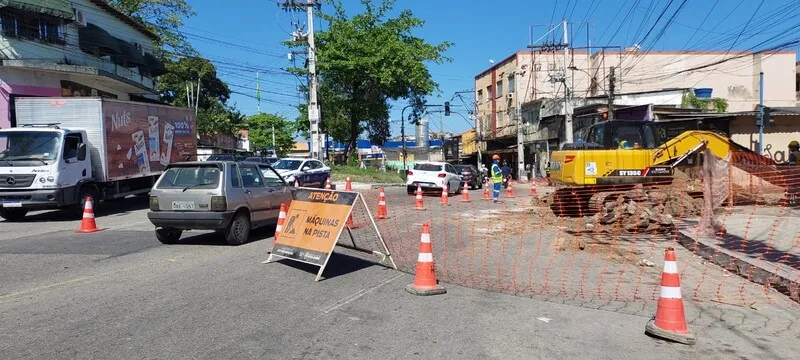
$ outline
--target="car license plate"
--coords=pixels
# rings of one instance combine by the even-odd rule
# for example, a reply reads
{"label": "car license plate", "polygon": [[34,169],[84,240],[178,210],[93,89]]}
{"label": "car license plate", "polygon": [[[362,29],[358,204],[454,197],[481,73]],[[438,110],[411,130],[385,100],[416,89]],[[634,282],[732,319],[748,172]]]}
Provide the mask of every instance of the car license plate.
{"label": "car license plate", "polygon": [[20,202],[8,201],[4,201],[2,205],[5,208],[20,208],[22,207],[22,203]]}
{"label": "car license plate", "polygon": [[172,204],[172,209],[175,210],[194,210],[195,208],[195,203],[190,201],[173,201]]}

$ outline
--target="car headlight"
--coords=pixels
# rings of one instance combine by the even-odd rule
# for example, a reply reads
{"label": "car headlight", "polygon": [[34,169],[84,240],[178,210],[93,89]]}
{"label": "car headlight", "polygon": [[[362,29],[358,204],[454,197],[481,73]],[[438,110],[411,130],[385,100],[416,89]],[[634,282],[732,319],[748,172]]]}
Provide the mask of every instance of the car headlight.
{"label": "car headlight", "polygon": [[39,180],[40,183],[44,184],[46,181],[45,177],[40,177]]}
{"label": "car headlight", "polygon": [[48,176],[47,178],[47,182],[51,182],[51,183],[55,181],[55,178],[52,176]]}

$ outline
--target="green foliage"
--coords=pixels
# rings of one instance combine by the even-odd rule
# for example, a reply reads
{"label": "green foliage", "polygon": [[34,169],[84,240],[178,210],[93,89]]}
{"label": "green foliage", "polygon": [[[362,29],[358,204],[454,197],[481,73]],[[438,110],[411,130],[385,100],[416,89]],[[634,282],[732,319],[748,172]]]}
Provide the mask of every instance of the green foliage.
{"label": "green foliage", "polygon": [[682,107],[687,108],[693,108],[698,109],[702,111],[708,111],[710,105],[713,105],[714,110],[719,113],[725,113],[728,108],[728,100],[721,98],[714,98],[702,99],[696,97],[693,91],[687,91],[683,93],[682,102]]}
{"label": "green foliage", "polygon": [[331,175],[333,181],[344,181],[349,176],[351,181],[365,183],[392,183],[394,184],[406,182],[403,174],[392,171],[378,171],[374,169],[362,169],[356,165],[348,165],[346,166],[332,166]]}
{"label": "green foliage", "polygon": [[[432,45],[412,34],[425,23],[414,16],[410,10],[403,10],[393,17],[388,16],[394,9],[395,0],[383,0],[376,4],[373,0],[361,0],[364,12],[348,17],[341,0],[332,0],[332,12],[321,12],[320,17],[328,22],[327,30],[315,34],[316,40],[319,81],[319,98],[322,119],[322,130],[338,141],[345,142],[353,150],[359,135],[366,131],[371,141],[381,144],[389,137],[389,101],[405,98],[414,99],[433,93],[438,86],[432,79],[427,67],[428,63],[440,63],[451,60],[442,54],[453,44],[448,42]],[[300,129],[307,129],[306,106],[300,106],[301,115],[297,121]],[[299,74],[306,70],[294,69]]]}
{"label": "green foliage", "polygon": [[110,0],[109,3],[117,9],[141,23],[151,31],[159,36],[162,41],[154,43],[157,53],[164,58],[167,50],[186,55],[196,55],[195,51],[185,36],[179,30],[183,23],[184,18],[193,17],[195,13],[190,5],[184,0]]}
{"label": "green foliage", "polygon": [[268,148],[272,149],[272,132],[273,126],[275,133],[275,147],[278,155],[282,155],[291,150],[294,145],[294,124],[283,117],[278,115],[265,113],[259,113],[251,116],[247,118],[246,122],[249,127],[249,138],[252,150],[260,150]]}

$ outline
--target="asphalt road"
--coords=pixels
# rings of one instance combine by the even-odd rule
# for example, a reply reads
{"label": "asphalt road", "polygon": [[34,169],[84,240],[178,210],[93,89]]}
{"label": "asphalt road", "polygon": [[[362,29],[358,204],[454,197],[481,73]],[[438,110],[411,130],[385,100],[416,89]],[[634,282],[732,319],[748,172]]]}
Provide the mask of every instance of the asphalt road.
{"label": "asphalt road", "polygon": [[272,235],[270,229],[255,232],[253,242],[233,248],[212,233],[188,233],[181,245],[165,246],[157,242],[146,219],[145,202],[133,202],[102,211],[97,220],[102,232],[91,234],[75,234],[77,221],[62,221],[58,213],[35,214],[29,222],[15,224],[0,222],[0,315],[0,354],[7,359],[154,359],[227,358],[318,359],[676,359],[683,358],[756,359],[791,358],[799,352],[796,321],[784,329],[764,331],[773,320],[799,317],[795,308],[768,307],[757,311],[708,302],[689,309],[703,314],[693,329],[699,337],[697,346],[676,345],[644,336],[646,317],[447,285],[448,294],[432,297],[414,297],[402,289],[413,280],[412,276],[374,263],[371,256],[337,248],[322,282],[313,282],[315,268],[291,263],[262,264]]}

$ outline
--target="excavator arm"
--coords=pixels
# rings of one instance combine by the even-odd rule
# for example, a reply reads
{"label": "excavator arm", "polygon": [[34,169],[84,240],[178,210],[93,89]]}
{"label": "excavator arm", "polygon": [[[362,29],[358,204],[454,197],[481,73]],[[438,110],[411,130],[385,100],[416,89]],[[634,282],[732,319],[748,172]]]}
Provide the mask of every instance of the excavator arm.
{"label": "excavator arm", "polygon": [[653,165],[669,165],[673,167],[691,155],[703,150],[708,149],[719,158],[725,158],[729,152],[752,152],[752,151],[734,142],[730,139],[722,135],[710,131],[690,130],[683,133],[669,140],[663,145],[653,150]]}

